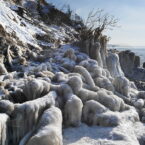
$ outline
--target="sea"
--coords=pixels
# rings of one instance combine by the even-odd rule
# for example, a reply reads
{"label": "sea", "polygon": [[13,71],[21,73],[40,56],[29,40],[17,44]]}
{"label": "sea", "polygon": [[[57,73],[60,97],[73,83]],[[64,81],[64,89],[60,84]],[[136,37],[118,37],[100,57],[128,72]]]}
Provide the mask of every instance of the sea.
{"label": "sea", "polygon": [[145,47],[113,47],[110,49],[116,49],[120,51],[129,50],[133,52],[138,56],[140,56],[141,63],[142,65],[144,61],[145,63]]}

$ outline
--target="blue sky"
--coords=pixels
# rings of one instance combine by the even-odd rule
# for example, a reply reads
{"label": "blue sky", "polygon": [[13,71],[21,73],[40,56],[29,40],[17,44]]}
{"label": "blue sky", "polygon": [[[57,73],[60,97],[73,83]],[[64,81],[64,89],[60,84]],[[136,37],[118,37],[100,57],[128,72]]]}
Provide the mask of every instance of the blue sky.
{"label": "blue sky", "polygon": [[145,46],[145,0],[49,0],[47,1],[51,2],[61,8],[64,4],[70,4],[71,8],[84,18],[88,16],[86,15],[93,9],[98,9],[96,8],[104,9],[104,10],[112,15],[113,15],[119,19],[119,23],[118,24],[122,27],[116,28],[112,31],[109,31],[105,33],[111,37],[110,43],[113,44],[117,44],[135,46]]}

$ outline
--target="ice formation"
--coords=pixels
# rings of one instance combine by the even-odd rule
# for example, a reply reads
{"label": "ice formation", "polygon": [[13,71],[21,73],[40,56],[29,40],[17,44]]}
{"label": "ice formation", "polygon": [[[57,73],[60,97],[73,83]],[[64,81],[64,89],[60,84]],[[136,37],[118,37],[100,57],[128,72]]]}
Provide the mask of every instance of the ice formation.
{"label": "ice formation", "polygon": [[[6,48],[5,61],[1,60],[0,64],[0,141],[1,145],[37,145],[41,144],[46,145],[54,145],[71,144],[75,145],[80,144],[85,145],[106,144],[117,145],[145,145],[144,137],[145,107],[145,92],[138,90],[134,83],[129,80],[125,75],[133,71],[133,68],[139,66],[139,60],[131,53],[125,56],[126,65],[122,57],[126,54],[116,54],[107,51],[107,39],[105,35],[100,39],[96,39],[94,35],[93,39],[70,44],[65,43],[77,40],[78,33],[72,27],[64,25],[60,26],[43,24],[39,20],[39,16],[35,8],[33,12],[34,20],[30,20],[17,14],[18,5],[12,6],[16,3],[0,0],[0,31],[2,36],[10,40],[10,46]],[[33,1],[28,3],[20,4],[30,11],[31,2],[37,3]],[[48,37],[54,38],[56,41],[48,42]],[[48,13],[44,4],[43,2],[43,12]],[[95,130],[97,135],[93,136]],[[138,128],[142,129],[139,133]],[[84,136],[88,136],[88,139]],[[132,60],[134,60],[132,65]]]}

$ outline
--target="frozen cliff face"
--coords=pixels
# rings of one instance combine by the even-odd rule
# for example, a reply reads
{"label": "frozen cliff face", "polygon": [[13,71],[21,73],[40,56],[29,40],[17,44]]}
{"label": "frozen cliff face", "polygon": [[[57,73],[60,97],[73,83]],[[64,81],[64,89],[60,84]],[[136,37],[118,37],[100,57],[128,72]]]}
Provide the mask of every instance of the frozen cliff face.
{"label": "frozen cliff face", "polygon": [[98,35],[94,33],[96,32],[93,32],[91,37],[87,39],[82,38],[81,41],[80,41],[76,44],[80,47],[80,51],[86,53],[88,56],[89,54],[89,57],[98,61],[99,66],[104,67],[102,68],[107,68],[106,61],[106,56],[108,55],[107,46],[108,39],[107,36],[103,35],[99,36],[96,36]]}
{"label": "frozen cliff face", "polygon": [[[54,145],[71,144],[76,145],[81,144],[88,145],[103,144],[120,145],[125,144],[133,145],[144,144],[144,128],[142,122],[145,122],[145,110],[144,106],[145,96],[145,92],[137,89],[135,85],[126,78],[120,66],[120,59],[117,54],[108,53],[106,45],[107,41],[105,36],[99,42],[94,39],[80,42],[81,47],[77,47],[71,44],[73,41],[77,40],[78,33],[71,27],[65,24],[61,25],[48,25],[45,21],[40,21],[41,17],[38,12],[35,4],[33,13],[26,13],[31,10],[32,3],[38,4],[36,1],[23,1],[17,5],[11,1],[6,1],[0,0],[0,26],[2,39],[0,39],[0,54],[0,113],[1,117],[0,124],[0,140],[2,145],[38,145],[43,143],[43,145]],[[47,8],[44,0],[40,3]],[[21,15],[20,9],[25,11],[24,15]]]}
{"label": "frozen cliff face", "polygon": [[132,80],[143,81],[145,80],[144,78],[145,76],[145,69],[143,68],[141,68],[140,63],[140,57],[135,55],[136,54],[130,51],[123,51],[119,53],[119,55],[121,67],[126,76],[132,79]]}
{"label": "frozen cliff face", "polygon": [[123,70],[125,73],[126,74],[132,74],[133,69],[139,67],[140,67],[140,60],[139,56],[136,56],[133,52],[127,51],[123,51],[119,53],[120,60],[121,66]]}

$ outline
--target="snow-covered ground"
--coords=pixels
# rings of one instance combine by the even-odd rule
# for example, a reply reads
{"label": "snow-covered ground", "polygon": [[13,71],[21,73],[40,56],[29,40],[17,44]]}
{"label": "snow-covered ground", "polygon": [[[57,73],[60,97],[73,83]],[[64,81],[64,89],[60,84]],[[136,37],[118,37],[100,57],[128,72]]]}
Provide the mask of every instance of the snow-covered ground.
{"label": "snow-covered ground", "polygon": [[45,32],[44,32],[40,29],[36,27],[35,26],[28,23],[23,19],[20,18],[16,13],[17,12],[12,11],[9,7],[8,8],[3,0],[1,0],[0,3],[0,24],[2,28],[3,26],[3,28],[7,34],[9,34],[11,39],[12,39],[12,37],[15,42],[17,41],[21,41],[20,42],[26,45],[27,44],[31,44],[33,46],[38,47],[37,43],[34,37],[35,34],[40,33],[38,34],[43,34],[44,36]]}
{"label": "snow-covered ground", "polygon": [[[1,0],[0,3],[0,23],[1,29],[4,29],[6,34],[7,34],[8,39],[12,40],[13,41],[18,44],[22,43],[24,46],[28,44],[37,48],[39,48],[42,46],[52,46],[53,44],[47,42],[49,41],[48,38],[52,38],[53,40],[65,41],[66,38],[68,40],[76,38],[72,36],[78,34],[73,28],[65,25],[63,26],[49,25],[49,26],[44,24],[43,22],[27,17],[28,18],[22,17],[21,17],[13,10],[17,10],[18,8],[17,6],[9,3],[7,4],[5,1]],[[37,39],[36,36],[37,34],[43,38],[47,36],[47,38],[46,39],[42,41]]]}
{"label": "snow-covered ground", "polygon": [[[138,141],[137,139],[141,139],[140,143],[142,143],[141,145],[144,145],[145,138],[144,140],[145,133],[144,128],[145,130],[145,125],[138,122],[139,123],[133,124],[127,123],[123,125],[115,127],[106,127],[92,126],[88,126],[84,124],[77,128],[70,128],[64,129],[63,133],[64,139],[64,145],[140,145]],[[135,137],[137,136],[137,138]]]}

